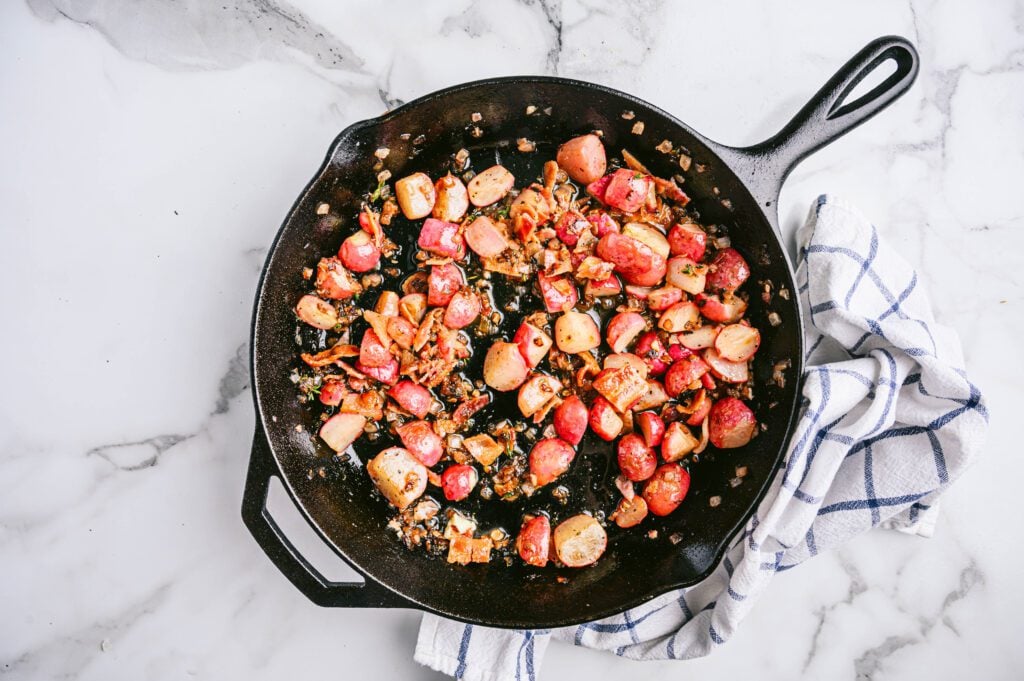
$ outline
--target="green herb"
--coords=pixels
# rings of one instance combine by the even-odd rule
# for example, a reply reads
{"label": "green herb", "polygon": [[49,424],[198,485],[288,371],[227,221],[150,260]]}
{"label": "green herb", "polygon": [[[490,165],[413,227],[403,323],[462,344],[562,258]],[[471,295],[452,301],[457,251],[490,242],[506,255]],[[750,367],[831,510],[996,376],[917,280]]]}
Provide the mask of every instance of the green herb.
{"label": "green herb", "polygon": [[638,171],[636,171],[634,175],[634,179],[641,179],[645,177],[646,176],[642,173]]}
{"label": "green herb", "polygon": [[495,216],[499,218],[508,218],[510,210],[508,206],[503,206],[495,211]]}
{"label": "green herb", "polygon": [[376,188],[370,197],[370,202],[375,202],[380,199],[382,193],[386,183],[386,178],[380,179]]}

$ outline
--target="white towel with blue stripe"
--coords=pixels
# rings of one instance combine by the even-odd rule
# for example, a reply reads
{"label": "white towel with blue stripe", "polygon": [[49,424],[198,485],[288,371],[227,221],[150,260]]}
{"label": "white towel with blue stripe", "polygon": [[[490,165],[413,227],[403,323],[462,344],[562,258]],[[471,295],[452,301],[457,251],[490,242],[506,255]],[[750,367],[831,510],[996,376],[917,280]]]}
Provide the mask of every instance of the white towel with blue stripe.
{"label": "white towel with blue stripe", "polygon": [[798,234],[799,256],[796,278],[807,331],[808,353],[801,414],[784,467],[761,504],[716,571],[699,585],[657,597],[621,615],[574,627],[544,631],[507,631],[462,624],[425,613],[414,657],[419,663],[466,681],[534,680],[546,647],[552,638],[634,659],[686,659],[707,655],[728,641],[777,571],[787,570],[878,525],[926,536],[932,535],[940,496],[982,449],[988,417],[982,396],[966,375],[958,338],[952,330],[936,323],[918,275],[896,250],[880,241],[876,228],[851,206],[831,196],[821,196]]}

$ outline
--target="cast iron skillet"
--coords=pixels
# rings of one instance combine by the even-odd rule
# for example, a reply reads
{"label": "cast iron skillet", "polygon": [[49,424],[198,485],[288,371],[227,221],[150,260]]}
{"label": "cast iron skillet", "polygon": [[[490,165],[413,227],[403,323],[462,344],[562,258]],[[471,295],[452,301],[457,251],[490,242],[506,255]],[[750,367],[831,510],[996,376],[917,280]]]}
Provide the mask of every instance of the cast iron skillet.
{"label": "cast iron skillet", "polygon": [[[256,297],[251,343],[256,427],[242,510],[243,520],[268,556],[305,595],[320,605],[339,607],[415,607],[471,623],[514,628],[544,628],[570,625],[616,614],[664,592],[696,583],[714,571],[730,541],[751,516],[782,461],[795,421],[803,363],[802,328],[792,270],[779,230],[776,204],[783,181],[799,160],[870,118],[909,89],[918,71],[918,57],[912,44],[898,36],[876,39],[849,61],[776,136],[749,148],[733,148],[708,140],[662,110],[627,94],[589,83],[552,77],[497,78],[460,85],[422,97],[380,117],[352,125],[337,137],[319,171],[297,200],[270,249]],[[389,147],[386,165],[396,178],[420,170],[438,178],[460,146],[470,150],[477,171],[500,159],[520,180],[536,176],[559,142],[600,128],[611,156],[625,146],[662,177],[679,172],[676,163],[653,148],[667,138],[694,158],[684,186],[704,224],[723,225],[752,266],[749,318],[762,330],[763,342],[754,364],[757,390],[752,407],[767,430],[742,449],[715,453],[691,468],[692,487],[681,510],[664,519],[648,518],[640,531],[613,533],[607,552],[594,568],[563,572],[571,581],[557,583],[558,570],[493,563],[461,567],[405,549],[385,527],[388,510],[364,474],[337,462],[315,437],[315,413],[301,406],[288,376],[296,363],[296,323],[292,307],[307,286],[299,272],[337,249],[343,235],[353,232],[361,194],[375,185],[374,149]],[[297,552],[266,510],[267,486],[275,475],[322,538],[366,579],[365,584],[328,582]],[[610,448],[587,439],[576,461],[575,496],[601,495],[616,472],[608,463]],[[891,76],[854,102],[845,101],[859,81],[888,59],[897,65]],[[761,301],[756,281],[768,279],[793,293],[788,300],[776,295],[769,307]],[[784,389],[768,384],[774,362],[785,358],[792,362]],[[400,221],[388,230],[393,238],[411,243],[416,234]],[[518,154],[514,141],[522,136],[539,143],[535,154]],[[482,113],[481,138],[470,135],[472,113]],[[738,487],[729,486],[738,464],[749,471]],[[328,203],[335,218],[317,217],[316,206]],[[357,459],[380,448],[361,441]],[[772,310],[782,318],[775,328],[766,319]],[[631,133],[637,121],[644,122],[643,135]],[[327,479],[309,473],[323,465]],[[721,505],[711,508],[709,497],[721,496]],[[650,528],[659,531],[656,540],[645,536]]]}

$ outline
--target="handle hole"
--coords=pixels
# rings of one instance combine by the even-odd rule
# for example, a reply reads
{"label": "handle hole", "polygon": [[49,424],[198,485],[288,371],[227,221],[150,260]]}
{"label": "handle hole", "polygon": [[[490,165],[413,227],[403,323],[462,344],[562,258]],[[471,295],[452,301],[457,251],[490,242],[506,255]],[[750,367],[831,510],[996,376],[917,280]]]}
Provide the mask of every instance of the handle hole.
{"label": "handle hole", "polygon": [[342,560],[319,536],[302,515],[295,506],[278,477],[274,476],[270,480],[266,505],[267,510],[281,530],[293,545],[326,581],[337,582],[360,583],[364,581],[362,577]]}
{"label": "handle hole", "polygon": [[896,55],[885,51],[858,73],[839,95],[826,116],[830,120],[841,117],[869,103],[882,94],[890,90],[893,85],[905,75],[900,68],[900,63]]}

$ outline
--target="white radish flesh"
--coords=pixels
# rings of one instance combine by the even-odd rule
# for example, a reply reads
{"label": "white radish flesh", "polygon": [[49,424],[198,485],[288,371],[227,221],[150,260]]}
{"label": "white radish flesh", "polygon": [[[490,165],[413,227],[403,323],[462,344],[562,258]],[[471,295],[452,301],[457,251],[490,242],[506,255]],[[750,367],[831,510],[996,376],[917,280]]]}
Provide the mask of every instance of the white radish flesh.
{"label": "white radish flesh", "polygon": [[356,414],[340,413],[333,416],[322,425],[319,432],[320,437],[336,452],[341,452],[348,448],[362,433],[367,421],[366,417]]}
{"label": "white radish flesh", "polygon": [[300,320],[316,328],[323,330],[331,329],[338,324],[339,318],[336,310],[330,303],[312,295],[305,295],[299,301],[296,307],[296,313]]}
{"label": "white radish flesh", "polygon": [[679,340],[682,345],[691,350],[701,350],[713,346],[718,335],[721,327],[713,325],[705,325],[700,328],[690,332],[680,334]]}
{"label": "white radish flesh", "polygon": [[707,266],[696,263],[692,260],[678,255],[668,260],[666,274],[666,280],[672,285],[688,293],[695,295],[704,291],[706,280]]}
{"label": "white radish flesh", "polygon": [[553,535],[556,554],[561,562],[568,567],[582,567],[592,564],[597,561],[604,552],[607,545],[607,534],[595,518],[581,513],[562,522],[555,529]]}
{"label": "white radish flesh", "polygon": [[489,349],[484,361],[483,373],[486,384],[498,391],[508,391],[518,388],[526,379],[529,372],[526,362],[516,344],[504,342],[496,342]]}
{"label": "white radish flesh", "polygon": [[371,479],[388,501],[400,510],[405,509],[425,492],[427,483],[427,469],[406,450],[399,447],[392,447],[382,451],[367,463],[366,468]]}
{"label": "white radish flesh", "polygon": [[736,383],[745,383],[749,378],[749,372],[747,362],[733,362],[726,359],[721,356],[714,347],[704,349],[703,354],[704,359],[710,367],[713,374],[718,378],[727,382]]}
{"label": "white radish flesh", "polygon": [[432,211],[433,218],[447,222],[458,222],[466,214],[469,203],[467,189],[460,179],[449,173],[438,180],[435,186],[436,199]]}
{"label": "white radish flesh", "polygon": [[537,374],[532,377],[523,384],[519,390],[517,402],[524,417],[531,417],[551,400],[557,396],[562,387],[562,383],[555,378],[547,375]]}
{"label": "white radish flesh", "polygon": [[659,328],[670,333],[681,333],[696,325],[699,320],[700,314],[699,308],[692,302],[687,301],[675,304],[662,313],[658,323]]}
{"label": "white radish flesh", "polygon": [[400,208],[407,219],[413,220],[423,218],[431,214],[436,198],[436,193],[433,182],[425,173],[416,173],[396,181],[395,186],[395,194]]}
{"label": "white radish flesh", "polygon": [[760,334],[757,329],[743,324],[732,324],[722,329],[715,341],[714,346],[717,352],[723,359],[733,362],[745,362],[755,355],[760,343]]}
{"label": "white radish flesh", "polygon": [[622,233],[646,244],[656,253],[660,254],[664,258],[668,258],[670,254],[670,246],[665,236],[660,231],[653,227],[643,223],[632,222],[626,224],[623,228]]}
{"label": "white radish flesh", "polygon": [[597,348],[601,341],[599,329],[595,321],[588,314],[570,310],[559,317],[555,324],[555,340],[559,350],[568,354],[576,354]]}
{"label": "white radish flesh", "polygon": [[507,169],[500,165],[495,165],[481,172],[470,181],[468,186],[469,200],[474,206],[481,207],[490,205],[500,200],[511,190],[514,185],[515,178]]}

